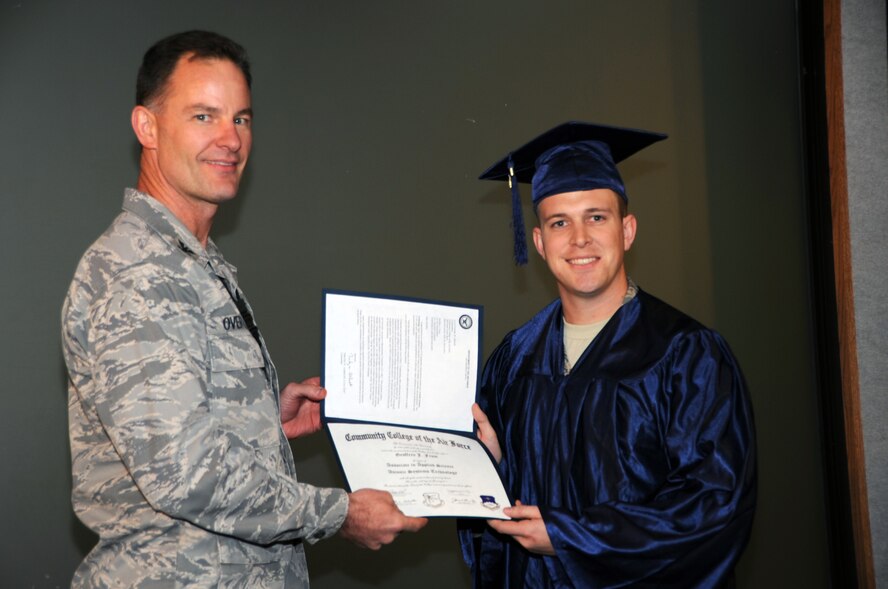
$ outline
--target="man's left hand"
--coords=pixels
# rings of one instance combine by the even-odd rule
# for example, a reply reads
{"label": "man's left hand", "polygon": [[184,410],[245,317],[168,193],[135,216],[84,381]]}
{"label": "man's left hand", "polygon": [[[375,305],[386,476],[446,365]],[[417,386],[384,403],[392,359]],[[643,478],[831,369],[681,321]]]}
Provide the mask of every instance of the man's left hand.
{"label": "man's left hand", "polygon": [[555,553],[544,522],[537,506],[525,505],[517,501],[515,506],[502,511],[513,520],[488,520],[489,525],[499,533],[511,536],[522,546],[530,552],[543,555],[554,555]]}
{"label": "man's left hand", "polygon": [[280,397],[281,419],[282,427],[287,438],[291,439],[310,434],[319,430],[321,425],[320,412],[320,401],[326,397],[326,390],[320,386],[320,377],[313,377],[298,383],[292,382],[283,388]]}

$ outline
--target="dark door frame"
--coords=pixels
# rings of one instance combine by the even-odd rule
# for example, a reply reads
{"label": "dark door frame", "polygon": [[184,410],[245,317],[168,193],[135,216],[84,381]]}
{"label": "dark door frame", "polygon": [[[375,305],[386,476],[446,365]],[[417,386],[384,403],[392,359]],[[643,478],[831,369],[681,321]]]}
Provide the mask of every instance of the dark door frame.
{"label": "dark door frame", "polygon": [[821,6],[814,2],[798,2],[800,77],[803,124],[802,150],[805,162],[806,204],[808,219],[815,348],[827,509],[827,525],[832,586],[874,589],[875,583],[869,519],[860,405],[851,257],[851,243],[845,154],[841,32],[841,0],[824,0]]}

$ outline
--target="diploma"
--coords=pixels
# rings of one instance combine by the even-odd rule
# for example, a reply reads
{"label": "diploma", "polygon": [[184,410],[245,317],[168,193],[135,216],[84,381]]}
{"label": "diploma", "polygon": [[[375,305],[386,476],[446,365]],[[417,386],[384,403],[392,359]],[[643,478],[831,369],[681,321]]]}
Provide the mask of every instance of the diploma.
{"label": "diploma", "polygon": [[389,491],[398,507],[408,516],[445,516],[505,518],[502,509],[510,505],[497,471],[482,444],[476,439],[446,432],[375,424],[338,422],[328,424],[329,431],[350,487],[354,489],[373,488]]}
{"label": "diploma", "polygon": [[478,517],[508,519],[501,510],[511,505],[491,455],[475,437],[471,407],[477,393],[481,334],[481,307],[324,290],[323,384],[328,393],[323,403],[323,420],[350,490],[371,488],[389,491],[400,509],[409,516]]}

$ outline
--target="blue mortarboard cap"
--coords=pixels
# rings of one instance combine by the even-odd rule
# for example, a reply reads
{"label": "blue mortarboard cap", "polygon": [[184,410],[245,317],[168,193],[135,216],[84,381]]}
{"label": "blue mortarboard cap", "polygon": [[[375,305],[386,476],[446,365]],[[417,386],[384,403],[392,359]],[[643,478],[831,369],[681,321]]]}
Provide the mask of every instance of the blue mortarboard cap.
{"label": "blue mortarboard cap", "polygon": [[625,187],[615,164],[667,136],[661,133],[573,121],[569,121],[547,131],[509,154],[482,173],[479,179],[500,180],[508,181],[512,191],[513,209],[513,228],[515,235],[515,259],[519,265],[527,263],[527,252],[518,182],[532,183],[532,199],[535,206],[546,197],[567,192],[605,188],[611,189],[628,202]]}

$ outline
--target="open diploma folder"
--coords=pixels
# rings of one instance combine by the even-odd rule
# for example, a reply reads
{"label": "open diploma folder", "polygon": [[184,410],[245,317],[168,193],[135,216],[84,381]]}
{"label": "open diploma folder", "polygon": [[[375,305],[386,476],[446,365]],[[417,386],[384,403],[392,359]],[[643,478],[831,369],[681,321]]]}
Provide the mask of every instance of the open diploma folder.
{"label": "open diploma folder", "polygon": [[371,488],[389,491],[400,509],[408,516],[446,516],[508,519],[501,510],[511,505],[492,458],[475,436],[471,407],[475,399],[479,368],[481,308],[324,290],[323,384],[328,394],[323,403],[323,418],[350,490]]}

